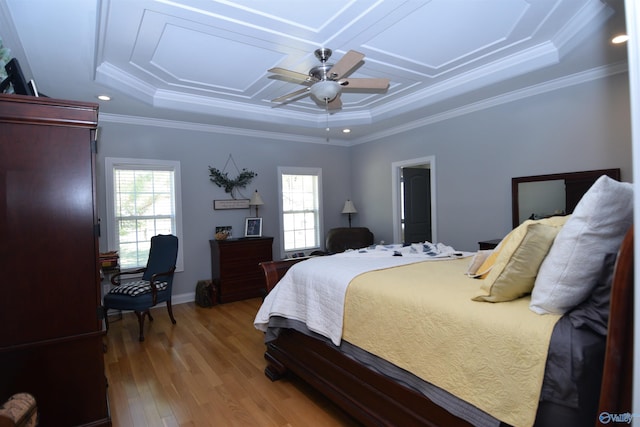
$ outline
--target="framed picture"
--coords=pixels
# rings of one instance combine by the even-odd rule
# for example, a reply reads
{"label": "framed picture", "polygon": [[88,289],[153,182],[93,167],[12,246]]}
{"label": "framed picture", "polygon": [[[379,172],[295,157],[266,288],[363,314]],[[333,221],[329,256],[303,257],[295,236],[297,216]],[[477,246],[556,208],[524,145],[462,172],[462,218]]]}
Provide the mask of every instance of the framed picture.
{"label": "framed picture", "polygon": [[222,240],[233,237],[232,236],[232,226],[216,226],[215,228],[215,232],[214,237],[218,240]]}
{"label": "framed picture", "polygon": [[252,217],[247,217],[245,220],[245,237],[262,237],[262,218]]}

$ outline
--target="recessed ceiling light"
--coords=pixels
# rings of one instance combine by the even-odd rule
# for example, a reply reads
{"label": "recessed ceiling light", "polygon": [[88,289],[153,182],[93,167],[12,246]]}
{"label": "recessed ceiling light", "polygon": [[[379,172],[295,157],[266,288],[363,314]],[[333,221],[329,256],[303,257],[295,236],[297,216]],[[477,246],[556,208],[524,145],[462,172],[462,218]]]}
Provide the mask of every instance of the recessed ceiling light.
{"label": "recessed ceiling light", "polygon": [[111,97],[106,95],[98,95],[97,97],[98,99],[103,101],[107,101],[111,100]]}
{"label": "recessed ceiling light", "polygon": [[612,38],[611,41],[613,44],[617,44],[624,43],[628,41],[629,37],[627,34],[619,34],[621,35],[617,35]]}
{"label": "recessed ceiling light", "polygon": [[351,129],[346,128],[341,131],[346,134],[351,132]]}

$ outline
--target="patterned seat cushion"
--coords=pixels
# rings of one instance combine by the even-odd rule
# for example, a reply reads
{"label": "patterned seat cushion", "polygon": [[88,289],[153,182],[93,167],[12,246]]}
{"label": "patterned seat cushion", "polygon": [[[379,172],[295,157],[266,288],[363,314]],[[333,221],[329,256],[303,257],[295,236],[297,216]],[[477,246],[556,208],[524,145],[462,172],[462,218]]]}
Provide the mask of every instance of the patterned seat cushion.
{"label": "patterned seat cushion", "polygon": [[[122,284],[111,289],[109,293],[116,294],[120,294],[132,296],[136,296],[152,292],[151,291],[150,281],[138,280]],[[168,284],[165,280],[161,282],[156,282],[156,287],[159,292],[166,289]]]}

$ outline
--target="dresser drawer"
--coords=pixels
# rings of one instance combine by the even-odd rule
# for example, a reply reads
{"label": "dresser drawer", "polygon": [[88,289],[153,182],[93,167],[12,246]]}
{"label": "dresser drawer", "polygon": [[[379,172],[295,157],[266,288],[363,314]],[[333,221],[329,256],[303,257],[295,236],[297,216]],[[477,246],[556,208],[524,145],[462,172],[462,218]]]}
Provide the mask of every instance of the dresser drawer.
{"label": "dresser drawer", "polygon": [[272,260],[272,237],[263,237],[259,238],[233,239],[220,241],[210,240],[211,251],[212,279],[216,285],[219,302],[222,303],[263,296],[266,292],[266,286],[263,272],[259,266],[259,263]]}

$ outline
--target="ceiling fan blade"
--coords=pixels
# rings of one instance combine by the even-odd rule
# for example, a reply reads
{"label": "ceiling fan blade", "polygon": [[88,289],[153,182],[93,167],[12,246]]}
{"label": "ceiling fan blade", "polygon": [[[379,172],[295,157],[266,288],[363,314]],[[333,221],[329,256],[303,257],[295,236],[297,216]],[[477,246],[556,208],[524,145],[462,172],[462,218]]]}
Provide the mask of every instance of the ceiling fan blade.
{"label": "ceiling fan blade", "polygon": [[340,95],[338,95],[331,101],[327,104],[327,108],[330,110],[336,110],[341,108],[342,107],[342,103],[340,97]]}
{"label": "ceiling fan blade", "polygon": [[363,59],[365,55],[356,51],[350,50],[333,66],[329,72],[330,78],[336,80],[341,78],[347,75],[355,69],[360,63]]}
{"label": "ceiling fan blade", "polygon": [[269,69],[268,72],[275,73],[293,80],[301,82],[310,82],[314,80],[308,75],[294,71],[278,67],[274,67],[276,68]]}
{"label": "ceiling fan blade", "polygon": [[272,102],[281,102],[294,97],[304,94],[310,91],[310,87],[306,87],[301,89],[300,89],[291,93],[281,96],[272,100]]}
{"label": "ceiling fan blade", "polygon": [[343,88],[352,89],[368,89],[383,90],[388,89],[390,83],[389,79],[383,78],[350,78],[340,82]]}

